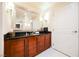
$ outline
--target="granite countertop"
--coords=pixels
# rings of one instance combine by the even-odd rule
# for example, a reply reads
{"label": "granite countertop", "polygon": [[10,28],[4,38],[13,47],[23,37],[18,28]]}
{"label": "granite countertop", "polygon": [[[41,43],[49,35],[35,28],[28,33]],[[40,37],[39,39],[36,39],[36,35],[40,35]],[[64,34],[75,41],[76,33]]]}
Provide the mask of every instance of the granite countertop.
{"label": "granite countertop", "polygon": [[39,36],[41,34],[37,35],[30,35],[18,36],[12,36],[7,38],[3,38],[6,40],[15,39],[21,38],[25,38],[35,36]]}
{"label": "granite countertop", "polygon": [[[9,40],[21,38],[25,38],[35,36],[39,36],[43,34],[47,34],[45,33],[38,33],[40,34],[35,34],[25,35],[19,36],[15,36],[5,37],[4,35],[4,40]],[[48,32],[46,33],[50,33],[52,32]]]}

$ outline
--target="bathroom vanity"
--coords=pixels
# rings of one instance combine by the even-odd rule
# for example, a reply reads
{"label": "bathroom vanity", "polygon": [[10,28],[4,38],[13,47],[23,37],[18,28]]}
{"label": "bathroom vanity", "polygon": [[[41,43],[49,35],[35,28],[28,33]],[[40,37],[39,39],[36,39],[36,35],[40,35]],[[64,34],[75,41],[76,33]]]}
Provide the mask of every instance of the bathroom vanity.
{"label": "bathroom vanity", "polygon": [[39,35],[35,35],[31,34],[33,35],[29,35],[25,36],[27,35],[22,36],[18,36],[7,38],[4,39],[4,56],[7,57],[33,57],[39,54],[47,49],[51,47],[51,32],[46,32],[48,33],[40,33]]}

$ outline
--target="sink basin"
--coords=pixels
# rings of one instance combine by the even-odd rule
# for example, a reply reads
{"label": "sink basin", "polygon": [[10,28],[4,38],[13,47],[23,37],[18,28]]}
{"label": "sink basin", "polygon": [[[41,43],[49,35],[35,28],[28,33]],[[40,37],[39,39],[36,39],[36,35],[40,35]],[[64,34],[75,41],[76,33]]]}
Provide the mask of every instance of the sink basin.
{"label": "sink basin", "polygon": [[39,35],[41,33],[37,32],[33,32],[29,35]]}

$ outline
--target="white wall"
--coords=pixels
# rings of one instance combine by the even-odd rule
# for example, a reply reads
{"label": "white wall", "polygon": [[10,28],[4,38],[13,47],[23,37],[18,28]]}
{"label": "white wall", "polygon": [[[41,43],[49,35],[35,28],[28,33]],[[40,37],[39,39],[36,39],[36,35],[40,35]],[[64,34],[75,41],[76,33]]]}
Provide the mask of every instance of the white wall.
{"label": "white wall", "polygon": [[12,29],[11,24],[11,20],[13,20],[9,17],[12,17],[7,13],[9,13],[6,9],[5,3],[3,3],[3,34],[7,34],[6,33],[11,31]]}
{"label": "white wall", "polygon": [[9,15],[6,13],[9,12],[5,10],[5,3],[3,2],[1,3],[0,4],[0,56],[4,56],[4,34],[5,34],[11,31],[11,19]]}
{"label": "white wall", "polygon": [[[53,18],[52,19],[53,23],[49,24],[51,25],[51,29],[53,33],[52,38],[53,36],[53,40],[52,40],[54,44],[54,46],[53,47],[66,54],[72,56],[78,56],[78,34],[79,33],[75,34],[72,32],[76,30],[78,31],[78,3],[71,3],[67,5],[58,9],[59,10],[54,10],[54,16],[52,16]],[[54,28],[54,32],[53,30]]]}
{"label": "white wall", "polygon": [[0,1],[0,56],[3,56],[3,41],[2,30],[2,3]]}

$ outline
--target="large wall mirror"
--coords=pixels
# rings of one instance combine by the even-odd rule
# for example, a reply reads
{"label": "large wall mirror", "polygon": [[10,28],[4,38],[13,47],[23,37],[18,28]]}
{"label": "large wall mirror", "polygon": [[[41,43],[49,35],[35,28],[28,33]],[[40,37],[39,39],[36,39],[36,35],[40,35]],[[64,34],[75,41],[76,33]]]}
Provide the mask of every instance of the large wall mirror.
{"label": "large wall mirror", "polygon": [[[50,10],[49,5],[48,3],[46,7],[46,4],[42,3],[14,3],[14,8],[13,12],[14,14],[11,19],[12,24],[11,22],[12,26],[11,26],[14,31],[37,31],[41,30],[41,28],[46,27],[50,26],[48,25],[49,21],[50,16],[49,18],[50,11],[49,13]],[[42,7],[42,5],[43,5],[43,6]]]}
{"label": "large wall mirror", "polygon": [[39,27],[41,26],[38,26],[40,22],[39,21],[39,14],[33,11],[26,9],[25,9],[22,7],[15,5],[15,12],[16,12],[14,24],[14,30],[16,31],[20,31],[18,30],[22,31],[20,30],[25,31],[34,31],[39,30]]}

